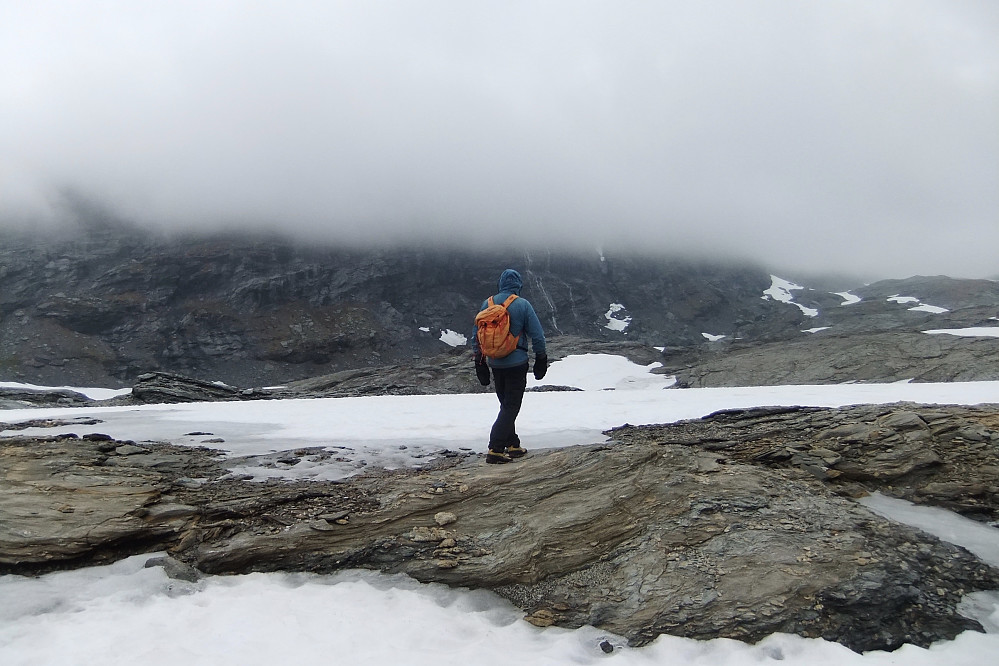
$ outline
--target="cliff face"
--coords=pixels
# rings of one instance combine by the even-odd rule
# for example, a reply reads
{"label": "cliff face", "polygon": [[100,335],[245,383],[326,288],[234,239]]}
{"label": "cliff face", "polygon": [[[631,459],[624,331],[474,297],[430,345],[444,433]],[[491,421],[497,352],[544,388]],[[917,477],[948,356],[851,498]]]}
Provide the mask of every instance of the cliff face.
{"label": "cliff face", "polygon": [[[422,248],[364,249],[298,244],[277,238],[210,236],[166,239],[130,229],[104,228],[53,238],[8,235],[0,239],[0,380],[47,384],[130,385],[142,372],[165,371],[244,386],[269,385],[346,370],[410,363],[449,351],[441,333],[470,334],[472,317],[504,268],[520,269],[526,283],[523,295],[533,303],[549,336],[667,347],[663,363],[687,385],[866,380],[887,381],[914,378],[939,380],[999,378],[994,362],[996,338],[978,345],[930,340],[921,330],[944,327],[994,325],[999,309],[999,282],[938,277],[887,281],[859,287],[847,294],[795,286],[787,290],[763,268],[715,264],[687,259],[528,251],[484,252]],[[869,359],[893,358],[884,368],[873,368]],[[863,359],[852,352],[865,335]]]}
{"label": "cliff face", "polygon": [[[166,370],[248,386],[431,356],[449,349],[439,338],[448,329],[468,336],[472,318],[483,298],[493,293],[499,272],[511,265],[525,276],[524,296],[533,302],[549,335],[574,334],[597,340],[634,339],[657,345],[690,343],[699,340],[701,324],[732,328],[737,322],[781,317],[785,312],[757,298],[770,279],[763,271],[746,268],[721,268],[655,260],[528,253],[477,253],[426,249],[372,250],[296,246],[285,240],[211,237],[164,240],[135,232],[101,231],[66,239],[6,238],[0,251],[0,371],[4,379],[44,383],[128,383],[143,371]],[[632,321],[622,332],[607,327],[611,318]],[[621,303],[625,309],[608,315],[612,303]]]}

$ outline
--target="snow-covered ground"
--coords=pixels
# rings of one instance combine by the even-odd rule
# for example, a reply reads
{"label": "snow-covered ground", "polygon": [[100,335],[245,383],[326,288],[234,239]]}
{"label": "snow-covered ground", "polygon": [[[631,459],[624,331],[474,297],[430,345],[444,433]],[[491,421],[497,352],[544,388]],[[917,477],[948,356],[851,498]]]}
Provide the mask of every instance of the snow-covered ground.
{"label": "snow-covered ground", "polygon": [[[697,641],[665,636],[643,649],[624,648],[620,639],[595,629],[539,629],[519,620],[522,614],[493,594],[419,584],[407,578],[354,571],[328,576],[277,574],[214,577],[192,584],[167,579],[159,568],[143,569],[144,556],[110,565],[31,578],[0,576],[0,664],[281,664],[286,663],[403,664],[592,664],[609,658],[615,664],[745,665],[762,663],[860,665],[990,664],[999,652],[999,634],[970,632],[926,650],[907,645],[897,652],[857,655],[836,644],[776,634],[753,647],[729,640]],[[121,438],[201,445],[207,437],[224,439],[220,446],[235,456],[265,453],[305,446],[334,446],[349,462],[300,463],[280,471],[286,478],[341,478],[364,466],[419,464],[442,448],[485,449],[484,439],[496,410],[495,396],[485,394],[154,405],[135,407],[34,409],[0,411],[0,421],[11,423],[35,418],[102,419],[100,424],[26,430],[21,433],[102,432]],[[720,409],[772,405],[832,406],[903,401],[964,404],[999,403],[999,382],[664,390],[673,380],[619,357],[584,355],[554,363],[543,384],[578,386],[583,392],[529,393],[517,425],[527,448],[545,448],[603,441],[602,430],[625,423],[660,423],[702,416]],[[999,531],[979,525],[968,532],[953,514],[884,502],[872,508],[892,515],[915,514],[923,528],[974,548],[981,558],[999,558]],[[975,595],[967,605],[985,625],[999,631],[999,596]],[[609,655],[599,648],[604,639],[619,647]],[[259,475],[274,474],[274,470],[255,469]]]}
{"label": "snow-covered ground", "polygon": [[0,382],[0,388],[9,388],[35,390],[65,389],[74,391],[82,394],[94,400],[107,400],[119,396],[127,394],[131,392],[131,388],[121,389],[114,389],[90,387],[81,387],[61,386],[57,387],[45,386],[16,382]]}
{"label": "snow-covered ground", "polygon": [[988,326],[984,327],[972,327],[952,329],[937,329],[922,331],[928,334],[946,334],[964,337],[999,337],[999,326]]}

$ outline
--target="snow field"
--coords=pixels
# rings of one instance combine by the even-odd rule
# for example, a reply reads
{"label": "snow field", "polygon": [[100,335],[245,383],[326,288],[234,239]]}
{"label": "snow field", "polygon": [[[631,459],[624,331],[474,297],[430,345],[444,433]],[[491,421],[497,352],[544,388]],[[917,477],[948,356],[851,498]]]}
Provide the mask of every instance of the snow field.
{"label": "snow field", "polygon": [[[734,666],[780,663],[789,666],[857,665],[956,666],[991,664],[999,652],[999,634],[967,632],[927,650],[908,645],[895,652],[858,655],[835,643],[776,634],[753,646],[725,639],[700,641],[664,636],[645,648],[625,648],[621,639],[591,627],[572,631],[555,628],[539,629],[519,620],[524,614],[492,593],[423,585],[405,577],[346,571],[335,575],[267,574],[209,577],[197,583],[169,580],[160,568],[143,569],[144,555],[113,564],[31,578],[0,575],[0,662],[6,666],[34,664],[254,664],[313,663],[438,665],[499,664],[650,664]],[[311,463],[279,471],[288,478],[334,478],[355,473],[361,458],[367,464],[418,464],[439,449],[466,446],[480,451],[497,407],[494,395],[485,394],[152,405],[137,407],[34,409],[2,411],[4,423],[37,418],[101,418],[103,423],[16,431],[21,434],[105,432],[113,437],[201,445],[208,431],[233,455],[261,454],[308,445],[345,446],[337,454],[353,453],[353,464]],[[663,423],[702,416],[721,409],[782,405],[824,406],[905,401],[945,404],[999,403],[999,382],[766,387],[666,390],[672,379],[618,357],[588,355],[554,363],[543,384],[579,386],[584,392],[528,393],[518,425],[527,447],[541,448],[604,441],[601,431],[625,423]],[[876,497],[866,502],[873,509],[969,547],[987,561],[999,561],[999,531],[942,511]],[[969,596],[966,607],[988,627],[999,631],[999,593]],[[606,639],[618,647],[606,655],[598,645]]]}

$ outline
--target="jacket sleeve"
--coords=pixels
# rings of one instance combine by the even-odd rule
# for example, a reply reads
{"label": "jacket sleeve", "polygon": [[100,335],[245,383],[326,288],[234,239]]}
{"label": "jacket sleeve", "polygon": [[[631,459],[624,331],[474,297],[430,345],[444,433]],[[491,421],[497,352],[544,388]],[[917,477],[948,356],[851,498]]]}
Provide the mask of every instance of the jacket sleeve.
{"label": "jacket sleeve", "polygon": [[528,310],[524,330],[531,341],[532,349],[535,354],[546,354],[546,341],[541,323],[532,305],[528,304]]}

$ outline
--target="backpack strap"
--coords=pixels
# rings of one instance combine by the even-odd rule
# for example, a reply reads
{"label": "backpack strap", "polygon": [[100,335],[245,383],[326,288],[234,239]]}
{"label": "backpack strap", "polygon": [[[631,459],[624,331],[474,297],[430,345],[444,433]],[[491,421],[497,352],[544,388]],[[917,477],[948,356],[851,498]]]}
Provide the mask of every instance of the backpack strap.
{"label": "backpack strap", "polygon": [[[515,294],[511,294],[503,303],[502,306],[507,309],[513,301],[519,297]],[[492,304],[492,297],[490,297],[490,304]]]}
{"label": "backpack strap", "polygon": [[487,301],[487,307],[491,307],[495,305],[494,298],[493,296],[490,296]]}

